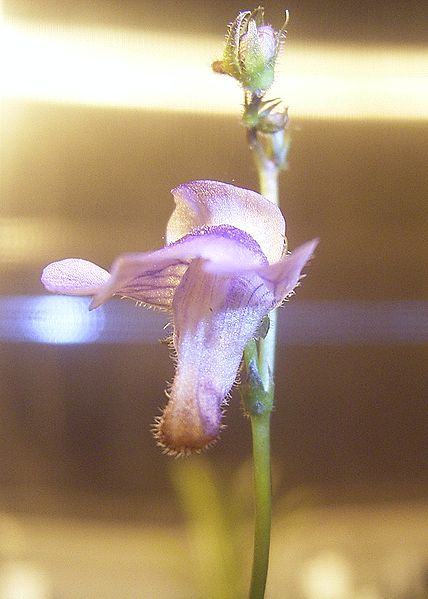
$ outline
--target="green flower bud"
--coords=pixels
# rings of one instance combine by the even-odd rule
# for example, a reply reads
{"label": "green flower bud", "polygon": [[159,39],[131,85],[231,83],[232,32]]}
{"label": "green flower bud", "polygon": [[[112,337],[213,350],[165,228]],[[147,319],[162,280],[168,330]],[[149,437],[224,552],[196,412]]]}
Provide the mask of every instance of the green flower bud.
{"label": "green flower bud", "polygon": [[254,21],[249,20],[247,33],[241,37],[239,48],[239,57],[242,68],[242,75],[241,82],[246,89],[257,95],[267,90],[272,85],[274,78],[274,70],[275,62],[278,51],[278,46],[274,29],[268,25],[257,27]]}
{"label": "green flower bud", "polygon": [[272,26],[264,24],[264,9],[260,7],[252,11],[242,11],[230,26],[226,38],[225,47],[222,60],[213,63],[213,70],[219,73],[226,74],[238,80],[246,91],[259,97],[263,96],[266,91],[273,84],[275,63],[285,35],[286,21],[280,31],[275,31]]}

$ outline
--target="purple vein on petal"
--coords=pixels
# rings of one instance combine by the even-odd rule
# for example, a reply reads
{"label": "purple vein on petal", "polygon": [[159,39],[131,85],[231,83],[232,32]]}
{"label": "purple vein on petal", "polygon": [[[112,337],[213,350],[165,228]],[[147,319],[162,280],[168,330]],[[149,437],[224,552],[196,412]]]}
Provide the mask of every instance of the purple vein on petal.
{"label": "purple vein on petal", "polygon": [[153,252],[129,254],[125,254],[116,259],[112,266],[111,277],[107,283],[96,291],[91,307],[96,308],[115,294],[121,294],[149,304],[150,300],[144,289],[162,287],[164,283],[164,277],[156,278],[164,271],[171,288],[162,294],[159,289],[159,303],[171,302],[175,290],[190,263],[194,260],[199,258],[220,268],[237,270],[260,266],[267,263],[266,258],[255,240],[245,232],[227,225],[223,225],[215,227],[201,227],[172,244]]}

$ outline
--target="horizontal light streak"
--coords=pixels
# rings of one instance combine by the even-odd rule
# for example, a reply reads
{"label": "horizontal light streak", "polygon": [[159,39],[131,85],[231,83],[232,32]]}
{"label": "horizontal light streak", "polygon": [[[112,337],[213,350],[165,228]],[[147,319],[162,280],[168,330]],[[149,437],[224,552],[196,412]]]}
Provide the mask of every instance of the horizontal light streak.
{"label": "horizontal light streak", "polygon": [[[137,307],[129,300],[113,300],[93,312],[88,312],[89,298],[55,296],[51,295],[25,296],[0,296],[0,342],[25,342],[55,344],[68,344],[87,343],[152,344],[168,335],[165,326],[168,320],[167,315]],[[280,345],[308,346],[325,345],[375,345],[404,344],[420,345],[428,343],[428,302],[418,301],[302,301],[297,298],[285,306],[280,312],[279,341]]]}
{"label": "horizontal light streak", "polygon": [[[29,100],[98,106],[214,114],[237,114],[242,98],[237,84],[229,78],[213,74],[210,69],[211,62],[221,54],[221,41],[217,38],[149,32],[141,32],[34,24],[19,22],[3,22],[0,40],[2,63],[0,67],[0,97]],[[383,119],[428,119],[428,84],[426,76],[428,50],[424,48],[311,44],[297,44],[290,38],[280,62],[277,79],[272,95],[280,96],[291,108],[291,115],[304,118]]]}
{"label": "horizontal light streak", "polygon": [[33,298],[28,305],[28,318],[24,320],[19,319],[15,328],[20,331],[24,339],[38,343],[57,344],[64,344],[89,343],[96,342],[103,332],[105,319],[104,309],[93,312],[89,312],[89,298],[73,298],[53,295]]}
{"label": "horizontal light streak", "polygon": [[91,255],[94,249],[100,247],[109,247],[112,256],[123,251],[123,240],[126,239],[128,248],[143,251],[160,245],[161,241],[153,230],[149,228],[144,228],[137,218],[136,221],[112,219],[70,219],[54,217],[12,217],[2,216],[0,220],[0,265],[34,265],[51,261],[55,257],[59,258],[69,255],[76,245],[76,239],[79,239],[79,250],[84,254]]}

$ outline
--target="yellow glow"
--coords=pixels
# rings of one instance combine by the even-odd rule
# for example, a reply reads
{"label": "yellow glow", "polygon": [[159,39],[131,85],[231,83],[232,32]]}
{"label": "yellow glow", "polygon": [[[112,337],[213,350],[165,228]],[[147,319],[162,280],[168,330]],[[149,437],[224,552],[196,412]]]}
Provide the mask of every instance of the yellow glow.
{"label": "yellow glow", "polygon": [[[139,33],[128,31],[3,22],[0,40],[0,97],[18,99],[111,107],[149,109],[198,113],[236,114],[242,99],[238,84],[229,78],[213,74],[209,64],[221,54],[222,46],[220,39],[150,32]],[[426,76],[428,49],[421,48],[299,44],[290,40],[279,65],[277,80],[271,95],[281,96],[290,107],[292,116],[310,118],[417,119],[428,119],[428,84]]]}
{"label": "yellow glow", "polygon": [[301,575],[301,582],[307,599],[343,599],[347,597],[351,597],[352,587],[352,575],[350,566],[346,560],[339,554],[329,552],[320,554],[309,561],[303,564]]}
{"label": "yellow glow", "polygon": [[71,248],[76,247],[76,239],[80,240],[79,245],[82,255],[89,253],[96,247],[110,247],[112,255],[121,251],[120,240],[126,238],[132,247],[143,250],[155,247],[159,242],[158,237],[146,228],[143,241],[141,237],[141,222],[135,221],[112,219],[104,219],[101,227],[99,220],[92,220],[87,218],[83,220],[41,216],[26,217],[0,216],[0,265],[15,264],[27,265],[36,263],[41,264],[51,261],[53,256],[68,256]]}

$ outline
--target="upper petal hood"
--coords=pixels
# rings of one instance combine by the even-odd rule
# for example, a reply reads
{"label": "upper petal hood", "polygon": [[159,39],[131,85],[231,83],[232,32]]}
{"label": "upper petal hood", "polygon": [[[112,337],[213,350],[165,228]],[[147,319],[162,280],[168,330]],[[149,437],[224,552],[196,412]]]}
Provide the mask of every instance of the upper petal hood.
{"label": "upper petal hood", "polygon": [[277,206],[256,192],[217,181],[200,180],[181,185],[172,190],[176,204],[176,208],[171,216],[167,226],[167,243],[172,243],[187,234],[193,229],[204,225],[213,226],[227,224],[243,230],[250,234],[258,243],[270,263],[275,262],[280,259],[284,251],[285,237],[285,222],[281,212]]}

